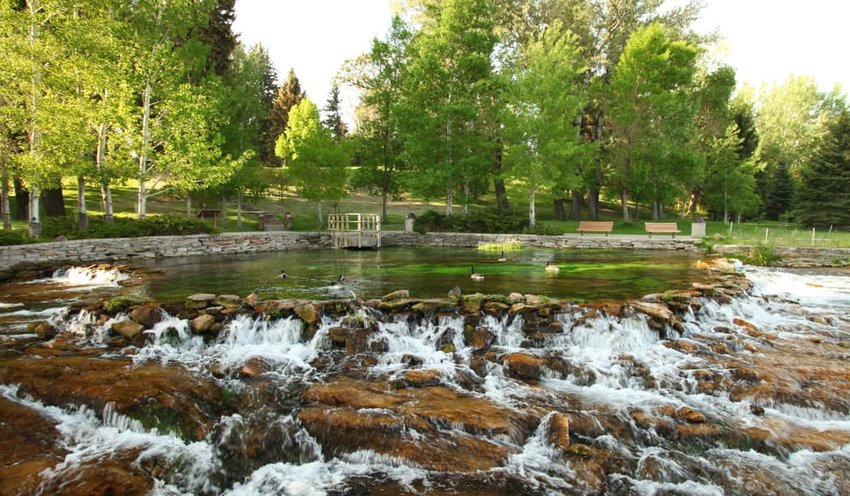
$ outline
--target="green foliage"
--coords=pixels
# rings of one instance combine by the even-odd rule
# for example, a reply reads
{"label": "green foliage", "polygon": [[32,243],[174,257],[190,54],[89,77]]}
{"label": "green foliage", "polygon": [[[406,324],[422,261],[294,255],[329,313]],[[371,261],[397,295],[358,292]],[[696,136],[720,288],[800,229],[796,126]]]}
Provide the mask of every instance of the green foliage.
{"label": "green foliage", "polygon": [[[274,152],[277,143],[288,127],[289,117],[290,110],[304,98],[306,94],[301,88],[300,83],[293,69],[290,69],[286,81],[279,86],[269,114],[269,123],[266,135],[264,137],[264,142],[270,143],[271,149]],[[281,165],[280,156],[276,153],[271,158],[271,162],[267,165]]]}
{"label": "green foliage", "polygon": [[417,232],[457,232],[480,233],[514,233],[523,232],[528,226],[528,220],[522,213],[492,209],[472,212],[465,216],[456,216],[444,215],[432,210],[428,211],[417,218],[414,226]]}
{"label": "green foliage", "polygon": [[797,199],[796,219],[805,226],[826,228],[832,226],[850,229],[850,117],[844,109],[829,126],[829,135],[809,166],[801,171],[801,183]]}
{"label": "green foliage", "polygon": [[790,172],[789,167],[786,163],[782,162],[770,166],[763,171],[763,178],[762,199],[764,207],[764,217],[769,220],[778,220],[787,216],[792,205],[795,190],[793,179]]}
{"label": "green foliage", "polygon": [[27,238],[25,236],[22,232],[12,230],[10,231],[4,230],[0,230],[0,246],[5,246],[23,244],[27,242]]}
{"label": "green foliage", "polygon": [[698,161],[691,146],[691,135],[696,108],[689,91],[693,83],[698,48],[688,42],[675,39],[675,33],[657,22],[633,32],[620,59],[610,86],[609,115],[612,127],[611,159],[615,167],[613,182],[622,193],[624,221],[630,221],[626,203],[630,192],[638,199],[657,204],[671,201],[681,194],[681,184],[693,184]]}
{"label": "green foliage", "polygon": [[89,217],[89,229],[83,233],[77,230],[76,220],[72,217],[48,217],[43,219],[42,228],[44,237],[50,239],[61,236],[71,239],[135,237],[152,236],[206,234],[215,232],[212,226],[202,220],[170,215],[156,215],[142,219],[118,217],[111,223],[106,223],[102,217]]}
{"label": "green foliage", "polygon": [[770,244],[759,243],[753,247],[751,254],[747,257],[744,258],[746,262],[754,265],[765,266],[770,266],[774,265],[781,260],[780,256],[776,254],[774,246]]}

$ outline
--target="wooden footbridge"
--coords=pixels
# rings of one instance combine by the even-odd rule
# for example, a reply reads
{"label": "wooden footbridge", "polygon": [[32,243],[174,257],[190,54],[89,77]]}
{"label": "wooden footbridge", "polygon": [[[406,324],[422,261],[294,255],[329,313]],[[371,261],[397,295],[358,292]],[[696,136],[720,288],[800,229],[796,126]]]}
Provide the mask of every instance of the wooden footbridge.
{"label": "wooden footbridge", "polygon": [[331,233],[334,248],[379,248],[381,244],[381,218],[379,214],[356,213],[346,213],[342,214],[328,214],[328,228]]}

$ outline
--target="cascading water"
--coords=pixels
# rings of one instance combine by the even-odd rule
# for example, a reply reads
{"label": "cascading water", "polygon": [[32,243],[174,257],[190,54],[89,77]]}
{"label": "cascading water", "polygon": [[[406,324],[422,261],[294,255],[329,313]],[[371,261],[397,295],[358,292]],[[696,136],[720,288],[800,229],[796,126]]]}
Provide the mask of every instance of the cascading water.
{"label": "cascading water", "polygon": [[[422,316],[364,311],[322,319],[310,330],[297,318],[240,315],[228,320],[215,338],[193,332],[189,320],[167,315],[145,332],[147,346],[126,352],[135,368],[179,366],[216,387],[230,410],[210,420],[201,438],[191,442],[173,432],[148,427],[107,403],[98,413],[86,407],[56,407],[25,395],[13,383],[0,387],[0,399],[21,405],[55,422],[64,453],[62,461],[41,473],[43,489],[95,458],[110,458],[158,468],[149,471],[154,494],[508,494],[847,494],[850,483],[850,410],[844,365],[850,353],[850,276],[739,267],[754,285],[749,297],[695,297],[678,322],[661,330],[646,314],[625,312],[617,318],[587,307],[566,306],[550,318],[551,331],[528,331],[534,316],[484,313],[472,320],[451,311]],[[112,321],[99,322],[85,311],[62,325],[63,332],[85,338],[90,351],[108,345]],[[569,425],[567,440],[553,435],[559,418]]]}

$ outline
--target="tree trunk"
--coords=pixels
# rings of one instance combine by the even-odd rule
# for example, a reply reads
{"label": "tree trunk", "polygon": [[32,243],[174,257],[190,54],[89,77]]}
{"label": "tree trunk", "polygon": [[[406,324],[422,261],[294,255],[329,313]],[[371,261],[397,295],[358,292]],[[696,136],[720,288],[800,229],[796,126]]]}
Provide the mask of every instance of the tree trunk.
{"label": "tree trunk", "polygon": [[535,196],[536,190],[532,189],[529,196],[529,224],[532,228],[536,226],[536,215],[535,200]]}
{"label": "tree trunk", "polygon": [[104,214],[104,221],[109,224],[112,224],[114,220],[114,215],[113,204],[110,185],[107,180],[102,180],[101,185],[101,196]]}
{"label": "tree trunk", "polygon": [[554,211],[555,219],[561,221],[565,220],[566,216],[565,212],[564,201],[563,199],[554,199],[553,202],[553,207]]}
{"label": "tree trunk", "polygon": [[187,194],[186,199],[186,212],[187,218],[191,218],[192,216],[192,201],[190,192],[187,191],[186,194]]}
{"label": "tree trunk", "polygon": [[581,191],[577,190],[572,191],[571,207],[570,220],[582,220],[582,211],[583,196]]}
{"label": "tree trunk", "polygon": [[139,218],[144,218],[146,214],[146,202],[147,198],[146,183],[148,172],[148,158],[150,139],[150,133],[151,87],[150,82],[146,81],[143,97],[142,145],[139,157],[139,185],[137,203],[137,214]]}
{"label": "tree trunk", "polygon": [[600,190],[597,186],[590,189],[588,196],[588,215],[590,220],[599,220],[599,200]]}
{"label": "tree trunk", "polygon": [[627,189],[623,186],[621,193],[621,197],[623,217],[623,221],[627,223],[631,221],[629,212],[628,199],[628,193]]}
{"label": "tree trunk", "polygon": [[39,206],[40,194],[38,187],[34,187],[31,189],[29,197],[30,201],[28,212],[29,218],[29,235],[34,238],[39,238],[41,235],[40,210]]}
{"label": "tree trunk", "polygon": [[639,219],[639,202],[636,200],[635,199],[634,206],[634,214],[633,219],[634,221],[638,221]]}
{"label": "tree trunk", "polygon": [[700,195],[701,195],[701,186],[695,186],[691,191],[687,208],[686,209],[686,213],[689,215],[694,215],[696,212]]}
{"label": "tree trunk", "polygon": [[29,217],[28,213],[29,211],[29,193],[20,179],[16,177],[13,181],[15,193],[15,201],[16,209],[14,217],[15,220],[22,220],[27,221]]}
{"label": "tree trunk", "polygon": [[451,216],[453,215],[453,190],[449,187],[446,192],[446,215]]}
{"label": "tree trunk", "polygon": [[0,164],[0,212],[2,212],[2,217],[3,229],[7,231],[11,229],[11,221],[9,185],[9,178],[5,151],[3,151],[4,155],[1,159]]}
{"label": "tree trunk", "polygon": [[237,206],[236,204],[237,216],[237,222],[236,220],[237,231],[241,231],[243,227],[242,208],[242,197],[243,193],[241,189],[237,193],[236,198]]}
{"label": "tree trunk", "polygon": [[500,146],[496,150],[494,158],[494,191],[496,199],[497,208],[506,210],[509,209],[509,202],[507,196],[505,184],[504,180],[500,176],[503,169],[501,143],[499,143]]}
{"label": "tree trunk", "polygon": [[85,178],[82,176],[77,176],[77,196],[78,206],[77,210],[78,214],[78,229],[81,233],[87,231],[88,227],[88,221],[85,194]]}
{"label": "tree trunk", "polygon": [[318,230],[321,230],[323,226],[322,209],[322,202],[320,199],[317,203],[318,226]]}
{"label": "tree trunk", "polygon": [[61,185],[56,188],[43,189],[42,196],[44,207],[45,215],[49,217],[64,217],[66,213]]}
{"label": "tree trunk", "polygon": [[660,217],[658,209],[658,202],[652,202],[652,211],[651,216],[652,220],[658,220]]}
{"label": "tree trunk", "polygon": [[469,184],[467,179],[464,183],[463,192],[463,203],[462,214],[464,217],[468,215],[469,199]]}
{"label": "tree trunk", "polygon": [[388,199],[389,193],[388,188],[385,184],[382,188],[381,197],[381,218],[384,223],[388,222]]}

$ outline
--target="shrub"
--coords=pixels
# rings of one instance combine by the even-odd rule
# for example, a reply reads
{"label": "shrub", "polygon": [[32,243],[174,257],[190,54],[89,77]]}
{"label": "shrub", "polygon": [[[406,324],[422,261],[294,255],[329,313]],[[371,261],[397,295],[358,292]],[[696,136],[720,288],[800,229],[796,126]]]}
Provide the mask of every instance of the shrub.
{"label": "shrub", "polygon": [[102,217],[90,217],[88,229],[85,233],[77,230],[76,220],[71,217],[46,217],[42,223],[42,234],[44,238],[52,239],[58,236],[64,236],[69,239],[138,237],[147,236],[203,234],[216,232],[211,226],[202,220],[171,215],[158,215],[142,219],[128,218],[115,218],[113,223],[106,223]]}
{"label": "shrub", "polygon": [[2,230],[0,233],[0,246],[4,246],[22,244],[26,243],[28,241],[24,234],[18,231],[10,231]]}
{"label": "shrub", "polygon": [[448,216],[429,210],[417,218],[414,227],[417,232],[465,232],[488,233],[517,233],[522,232],[528,227],[528,220],[524,214],[520,213],[502,210],[488,210],[471,212],[465,216]]}
{"label": "shrub", "polygon": [[781,260],[781,256],[777,255],[773,246],[768,244],[760,243],[754,246],[750,256],[746,260],[749,264],[764,266],[769,266],[774,265]]}

